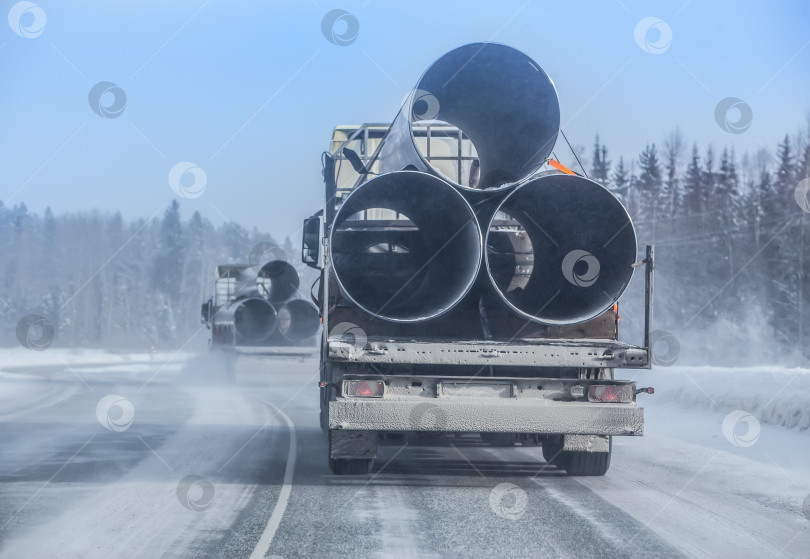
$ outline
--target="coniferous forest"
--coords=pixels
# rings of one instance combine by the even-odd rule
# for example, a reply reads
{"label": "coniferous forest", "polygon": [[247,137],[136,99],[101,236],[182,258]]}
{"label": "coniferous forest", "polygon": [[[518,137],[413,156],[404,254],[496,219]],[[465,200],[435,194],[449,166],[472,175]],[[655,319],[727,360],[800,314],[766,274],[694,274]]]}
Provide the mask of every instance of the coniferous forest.
{"label": "coniferous forest", "polygon": [[[207,334],[201,330],[200,305],[212,292],[216,264],[248,264],[252,249],[260,243],[275,243],[272,236],[228,222],[216,227],[197,212],[183,220],[180,204],[173,200],[162,216],[152,220],[124,221],[119,213],[109,215],[94,211],[57,216],[48,209],[40,216],[29,212],[24,204],[0,208],[0,249],[4,258],[0,312],[2,323],[2,345],[16,345],[15,326],[23,316],[33,313],[46,317],[55,329],[53,346],[114,348],[134,350],[165,349],[206,342]],[[278,244],[285,252],[287,260],[295,264],[298,254],[288,239]],[[302,279],[301,291],[306,293],[309,287]]]}
{"label": "coniferous forest", "polygon": [[[582,166],[567,159],[569,166],[608,187],[627,207],[637,228],[640,256],[648,243],[656,246],[655,327],[675,334],[687,348],[692,340],[692,361],[720,359],[727,363],[735,354],[747,360],[782,358],[797,365],[810,356],[806,341],[810,328],[810,257],[810,206],[802,180],[810,177],[810,131],[787,135],[776,145],[740,155],[731,148],[690,144],[675,130],[660,143],[649,143],[636,158],[612,157],[609,147],[597,136],[591,149],[574,146]],[[0,297],[1,344],[16,344],[15,327],[21,317],[34,313],[48,318],[55,328],[54,346],[142,349],[180,347],[200,330],[199,305],[211,292],[215,264],[247,262],[251,249],[261,242],[276,242],[271,235],[230,223],[214,226],[197,212],[185,219],[176,200],[157,219],[127,222],[118,214],[91,212],[56,215],[48,208],[42,216],[29,212],[23,203],[8,208],[0,203],[0,250],[3,260]],[[638,337],[643,319],[643,274],[638,273],[621,303],[622,328]],[[298,250],[287,237],[281,244],[288,260],[301,269]],[[310,281],[302,278],[301,293],[308,293]]]}
{"label": "coniferous forest", "polygon": [[[596,138],[588,163],[583,162],[591,178],[607,186],[624,202],[632,217],[638,233],[640,256],[646,243],[656,246],[655,327],[674,333],[691,351],[692,362],[717,362],[738,364],[774,360],[801,366],[810,355],[806,342],[810,327],[810,286],[808,282],[810,241],[810,201],[806,198],[810,174],[810,132],[788,135],[773,149],[762,148],[755,154],[737,154],[733,149],[688,145],[679,132],[673,132],[660,144],[648,144],[635,160],[610,161],[608,148]],[[640,302],[641,274],[636,274],[632,287],[637,295],[626,298],[622,318],[630,320],[638,336],[644,311]]]}

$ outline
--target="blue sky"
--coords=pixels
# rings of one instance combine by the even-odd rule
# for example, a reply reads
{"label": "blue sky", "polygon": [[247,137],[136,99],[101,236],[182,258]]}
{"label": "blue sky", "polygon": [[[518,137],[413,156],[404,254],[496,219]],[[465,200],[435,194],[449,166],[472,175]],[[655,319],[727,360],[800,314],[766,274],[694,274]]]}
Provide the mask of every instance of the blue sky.
{"label": "blue sky", "polygon": [[[20,37],[5,20],[18,1],[0,1],[0,120],[0,199],[41,212],[48,204],[58,213],[87,209],[120,210],[126,218],[149,217],[174,197],[167,178],[174,164],[191,161],[205,171],[206,189],[198,198],[180,201],[186,218],[196,209],[217,224],[228,218],[280,237],[297,235],[301,220],[319,207],[322,193],[319,158],[336,123],[389,122],[425,68],[445,51],[469,42],[492,40],[516,47],[535,59],[554,80],[560,99],[563,129],[572,142],[590,147],[597,132],[609,146],[611,159],[636,156],[648,141],[660,144],[670,131],[679,126],[689,145],[735,146],[738,153],[773,147],[785,133],[805,125],[810,104],[810,4],[798,1],[780,3],[685,0],[673,2],[612,1],[574,2],[513,1],[481,2],[352,0],[250,1],[200,0],[146,1],[37,1],[47,19],[41,34],[33,38]],[[330,43],[320,31],[324,14],[337,7],[352,13],[360,26],[356,40],[346,47]],[[87,93],[100,81],[113,82],[126,93],[126,106],[118,118],[104,118],[91,111]],[[729,134],[714,119],[715,106],[726,97],[738,97],[750,106],[754,118],[745,133]],[[673,34],[662,54],[645,53],[633,36],[638,22],[649,16],[660,18]],[[35,18],[29,10],[21,25],[30,27]],[[655,43],[659,37],[654,28],[646,38]]]}

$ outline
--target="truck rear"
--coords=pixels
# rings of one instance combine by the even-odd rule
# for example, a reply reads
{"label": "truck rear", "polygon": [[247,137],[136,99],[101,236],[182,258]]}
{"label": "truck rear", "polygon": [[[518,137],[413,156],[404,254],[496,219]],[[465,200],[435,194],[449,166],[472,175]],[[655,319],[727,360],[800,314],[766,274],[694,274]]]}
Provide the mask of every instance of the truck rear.
{"label": "truck rear", "polygon": [[316,345],[314,341],[319,329],[318,311],[310,302],[299,296],[299,274],[291,264],[281,259],[269,261],[263,264],[217,265],[215,271],[214,294],[201,306],[201,322],[210,330],[209,349],[229,354],[272,355],[309,355]]}
{"label": "truck rear", "polygon": [[[615,368],[649,368],[654,253],[651,246],[638,256],[634,229],[625,208],[608,190],[582,176],[546,168],[559,125],[559,110],[553,85],[541,69],[523,54],[502,45],[487,43],[463,46],[437,60],[422,77],[392,125],[338,126],[324,160],[325,208],[304,223],[303,261],[322,271],[318,299],[323,327],[321,350],[321,426],[329,437],[329,468],[338,475],[370,472],[379,445],[389,441],[475,439],[495,446],[541,445],[545,460],[571,475],[604,475],[610,465],[611,437],[643,435],[643,410],[636,405],[637,383],[614,378]],[[645,277],[645,340],[640,348],[618,340],[618,301],[636,268],[643,266]],[[492,110],[494,99],[511,99]]]}

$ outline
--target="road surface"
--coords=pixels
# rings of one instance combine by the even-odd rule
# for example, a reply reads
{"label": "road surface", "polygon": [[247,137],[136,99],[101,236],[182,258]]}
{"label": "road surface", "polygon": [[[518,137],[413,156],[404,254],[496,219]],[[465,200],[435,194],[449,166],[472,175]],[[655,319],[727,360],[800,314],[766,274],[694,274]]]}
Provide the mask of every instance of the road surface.
{"label": "road surface", "polygon": [[326,441],[318,426],[317,360],[310,358],[240,358],[234,380],[229,380],[214,357],[127,356],[118,361],[83,363],[81,357],[60,357],[56,363],[35,366],[10,358],[0,373],[0,558],[226,557],[810,557],[810,520],[801,511],[810,489],[810,432],[763,424],[755,445],[735,446],[722,434],[723,413],[679,407],[660,392],[641,401],[647,408],[647,435],[642,438],[616,438],[611,469],[604,478],[569,478],[544,463],[539,448],[493,448],[462,440],[451,445],[396,443],[382,448],[371,475],[341,477],[330,475],[326,463]]}

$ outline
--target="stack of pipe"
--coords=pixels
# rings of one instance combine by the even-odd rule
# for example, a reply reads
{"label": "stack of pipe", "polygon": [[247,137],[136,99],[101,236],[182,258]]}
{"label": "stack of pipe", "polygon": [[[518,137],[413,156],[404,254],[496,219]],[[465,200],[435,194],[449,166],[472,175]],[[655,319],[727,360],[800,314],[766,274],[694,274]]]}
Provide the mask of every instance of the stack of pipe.
{"label": "stack of pipe", "polygon": [[[553,150],[560,126],[560,109],[554,84],[542,69],[528,56],[510,47],[492,43],[474,43],[446,53],[428,68],[402,106],[374,160],[369,165],[381,174],[356,186],[336,212],[330,230],[330,254],[334,275],[343,297],[370,315],[390,322],[413,323],[434,320],[471,297],[499,302],[521,317],[543,325],[568,325],[590,320],[607,310],[618,300],[630,281],[637,252],[635,229],[624,206],[604,187],[584,177],[556,172],[539,172]],[[449,176],[425,154],[424,138],[415,138],[414,127],[447,123],[461,130],[474,146],[478,160],[470,158],[462,172]]]}
{"label": "stack of pipe", "polygon": [[299,343],[310,339],[317,333],[319,326],[318,311],[312,304],[303,299],[297,298],[299,283],[298,273],[292,265],[282,260],[274,260],[263,265],[256,273],[251,267],[247,267],[235,278],[237,287],[234,297],[217,314],[217,321],[232,322],[235,334],[234,341],[235,345],[281,345],[285,343]]}

